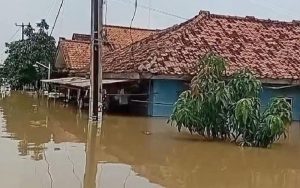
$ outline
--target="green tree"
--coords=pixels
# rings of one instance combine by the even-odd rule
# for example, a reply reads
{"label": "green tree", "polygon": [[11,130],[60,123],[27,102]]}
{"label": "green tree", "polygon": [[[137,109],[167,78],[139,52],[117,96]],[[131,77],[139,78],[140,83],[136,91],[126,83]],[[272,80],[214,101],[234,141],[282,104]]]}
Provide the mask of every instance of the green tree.
{"label": "green tree", "polygon": [[225,60],[212,54],[208,54],[199,63],[199,72],[193,79],[191,83],[191,89],[182,93],[176,103],[170,119],[171,124],[175,124],[180,132],[183,126],[188,129],[191,133],[196,133],[208,139],[214,139],[229,140],[243,145],[259,147],[268,147],[286,133],[287,127],[291,122],[291,105],[284,99],[273,99],[268,108],[262,113],[259,96],[262,88],[261,82],[254,77],[249,70],[243,70],[234,74],[229,78],[226,74],[226,64]]}
{"label": "green tree", "polygon": [[49,27],[45,20],[41,20],[41,22],[37,24],[36,30],[30,25],[25,28],[24,33],[26,36],[26,40],[20,40],[9,43],[6,44],[7,50],[6,52],[8,55],[7,59],[5,60],[3,68],[1,72],[1,76],[9,83],[16,87],[20,87],[25,84],[30,84],[34,82],[43,78],[46,78],[47,72],[43,67],[36,66],[36,62],[38,62],[48,66],[48,63],[51,63],[51,66],[54,67],[53,65],[56,51],[56,43],[53,37],[48,35],[48,31]]}

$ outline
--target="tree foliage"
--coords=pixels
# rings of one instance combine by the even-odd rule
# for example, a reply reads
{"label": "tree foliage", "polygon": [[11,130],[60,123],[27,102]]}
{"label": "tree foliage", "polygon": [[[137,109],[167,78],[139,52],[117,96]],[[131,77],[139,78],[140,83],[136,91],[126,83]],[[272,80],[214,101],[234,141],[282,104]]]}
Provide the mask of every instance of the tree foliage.
{"label": "tree foliage", "polygon": [[254,77],[249,71],[243,70],[235,73],[232,77],[228,79],[225,74],[226,68],[226,64],[225,60],[212,54],[209,54],[199,62],[199,73],[193,79],[191,83],[191,89],[182,93],[176,103],[172,114],[170,118],[170,122],[176,125],[179,131],[184,127],[188,129],[192,134],[196,133],[208,139],[218,139],[227,140],[249,146],[262,147],[268,147],[286,133],[287,127],[291,122],[291,106],[285,99],[277,98],[272,100],[268,108],[262,113],[259,96],[262,88],[261,82]]}
{"label": "tree foliage", "polygon": [[1,76],[9,83],[15,87],[19,87],[25,84],[30,84],[36,81],[46,77],[47,71],[44,67],[35,66],[36,62],[38,62],[48,66],[48,63],[51,63],[53,68],[53,65],[56,49],[55,39],[51,36],[48,35],[49,26],[44,19],[37,25],[36,30],[30,25],[25,28],[24,33],[27,39],[15,41],[6,44],[7,49],[6,52],[8,55],[7,59],[5,60],[3,68],[1,72]]}

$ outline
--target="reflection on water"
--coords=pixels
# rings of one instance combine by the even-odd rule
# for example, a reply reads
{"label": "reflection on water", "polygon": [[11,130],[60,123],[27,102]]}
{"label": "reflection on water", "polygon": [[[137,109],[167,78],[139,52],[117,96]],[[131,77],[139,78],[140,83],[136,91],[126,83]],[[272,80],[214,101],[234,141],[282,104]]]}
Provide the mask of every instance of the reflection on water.
{"label": "reflection on water", "polygon": [[94,126],[88,124],[87,112],[81,112],[71,107],[66,107],[59,103],[36,98],[32,96],[15,93],[11,96],[0,101],[0,147],[1,151],[0,164],[0,187],[19,188],[36,188],[45,187],[64,188],[68,187],[89,188],[142,188],[163,187],[178,188],[189,187],[226,188],[283,188],[293,188],[300,187],[300,126],[297,122],[292,126],[287,140],[275,145],[272,149],[242,148],[227,143],[205,142],[200,141],[197,136],[192,136],[187,133],[177,133],[176,129],[166,126],[165,120],[159,119],[110,116],[106,116],[104,123],[100,131]]}

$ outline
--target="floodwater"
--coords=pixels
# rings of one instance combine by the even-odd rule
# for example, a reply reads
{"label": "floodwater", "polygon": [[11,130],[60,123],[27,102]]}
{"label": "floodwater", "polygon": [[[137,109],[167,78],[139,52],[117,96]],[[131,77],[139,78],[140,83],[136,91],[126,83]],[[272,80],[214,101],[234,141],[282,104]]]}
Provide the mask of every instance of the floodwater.
{"label": "floodwater", "polygon": [[87,113],[78,111],[71,106],[67,107],[60,103],[39,98],[25,94],[15,93],[10,97],[0,100],[0,187],[7,188],[125,188],[154,188],[158,187],[179,188],[265,188],[300,188],[300,123],[293,123],[287,140],[274,145],[272,149],[242,148],[228,143],[204,142],[187,133],[178,133],[175,128],[166,125],[166,120],[136,117],[105,116],[104,126],[99,130],[88,126]]}

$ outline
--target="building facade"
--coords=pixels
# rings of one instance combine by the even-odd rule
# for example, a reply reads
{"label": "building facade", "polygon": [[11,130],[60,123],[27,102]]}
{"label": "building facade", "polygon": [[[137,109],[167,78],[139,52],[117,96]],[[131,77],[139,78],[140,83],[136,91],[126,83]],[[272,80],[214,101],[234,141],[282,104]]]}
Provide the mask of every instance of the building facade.
{"label": "building facade", "polygon": [[[152,80],[152,86],[150,92],[151,94],[149,98],[150,102],[148,106],[148,115],[154,117],[168,117],[171,115],[174,105],[178,98],[180,94],[188,88],[188,83],[184,81],[180,80]],[[284,85],[285,86],[274,84],[263,84],[263,88],[261,92],[261,107],[263,111],[269,104],[273,98],[280,97],[284,98],[291,104],[292,108],[292,116],[294,121],[300,121],[300,86]]]}

